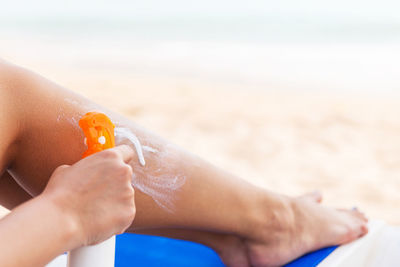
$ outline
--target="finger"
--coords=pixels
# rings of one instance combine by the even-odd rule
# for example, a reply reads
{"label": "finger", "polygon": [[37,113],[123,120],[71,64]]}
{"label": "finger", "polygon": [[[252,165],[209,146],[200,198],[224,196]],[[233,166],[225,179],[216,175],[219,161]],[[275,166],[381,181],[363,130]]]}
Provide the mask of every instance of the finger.
{"label": "finger", "polygon": [[127,163],[132,160],[135,154],[134,153],[134,152],[129,146],[125,145],[119,145],[121,146],[117,146],[114,148],[111,149],[118,153],[121,157],[124,162]]}

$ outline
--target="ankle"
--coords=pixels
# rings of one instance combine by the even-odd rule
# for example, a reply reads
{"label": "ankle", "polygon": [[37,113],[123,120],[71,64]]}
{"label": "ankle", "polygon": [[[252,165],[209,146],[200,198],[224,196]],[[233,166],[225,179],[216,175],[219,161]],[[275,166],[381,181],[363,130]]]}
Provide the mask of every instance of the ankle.
{"label": "ankle", "polygon": [[220,235],[216,241],[209,247],[211,247],[220,255],[224,254],[228,251],[233,249],[238,248],[243,246],[243,242],[241,238],[235,235],[223,234],[225,235]]}
{"label": "ankle", "polygon": [[295,233],[295,214],[294,210],[295,203],[295,199],[282,195],[276,194],[269,192],[265,192],[263,197],[261,198],[258,211],[255,216],[255,222],[251,236],[254,239],[260,239],[260,236],[264,241],[266,236],[270,240],[272,239],[280,239],[284,237],[289,237]]}

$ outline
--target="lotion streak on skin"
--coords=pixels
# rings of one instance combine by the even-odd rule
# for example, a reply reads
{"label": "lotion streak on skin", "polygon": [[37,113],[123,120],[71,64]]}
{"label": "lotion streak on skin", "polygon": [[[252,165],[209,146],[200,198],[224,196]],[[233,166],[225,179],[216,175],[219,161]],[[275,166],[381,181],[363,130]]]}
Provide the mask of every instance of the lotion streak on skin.
{"label": "lotion streak on skin", "polygon": [[[137,165],[135,161],[130,162],[134,173],[132,177],[132,182],[133,186],[151,197],[157,204],[159,206],[168,212],[174,212],[174,200],[176,191],[184,185],[187,177],[182,174],[168,174],[169,169],[165,164],[168,158],[173,157],[173,148],[167,150],[168,146],[162,149],[156,149],[150,146],[142,146],[138,138],[127,128],[117,127],[115,128],[116,138],[116,143],[123,144],[133,145],[136,151],[140,165]],[[150,164],[146,164],[144,154],[151,159]]]}
{"label": "lotion streak on skin", "polygon": [[142,147],[139,140],[138,139],[128,128],[124,128],[116,127],[114,131],[115,131],[115,136],[117,140],[120,139],[126,139],[130,141],[134,146],[136,150],[137,155],[140,163],[142,166],[145,166],[145,160],[143,154]]}

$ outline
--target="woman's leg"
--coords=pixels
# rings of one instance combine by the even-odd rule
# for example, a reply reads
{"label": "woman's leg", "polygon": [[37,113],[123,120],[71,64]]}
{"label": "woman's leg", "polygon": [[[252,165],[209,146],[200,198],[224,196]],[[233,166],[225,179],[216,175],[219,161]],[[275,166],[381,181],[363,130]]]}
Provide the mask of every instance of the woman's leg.
{"label": "woman's leg", "polygon": [[[72,164],[80,159],[85,147],[82,141],[84,137],[77,124],[79,118],[87,112],[95,110],[106,113],[117,125],[128,129],[136,135],[145,149],[146,166],[141,166],[137,159],[131,163],[135,174],[134,185],[138,190],[136,195],[137,213],[132,229],[174,228],[212,231],[222,233],[234,234],[243,238],[253,264],[282,264],[310,250],[330,245],[351,241],[366,232],[365,220],[356,212],[342,212],[325,208],[309,201],[294,199],[272,193],[254,186],[170,144],[164,140],[144,130],[124,117],[109,111],[82,97],[60,87],[34,74],[18,68],[13,68],[19,78],[10,85],[5,81],[4,86],[11,86],[21,114],[20,121],[21,127],[18,151],[9,170],[22,187],[32,195],[36,195],[42,191],[53,170],[61,164]],[[321,238],[321,232],[326,233]]]}
{"label": "woman's leg", "polygon": [[0,177],[0,205],[10,210],[32,198],[25,190],[21,188],[11,176],[8,172],[6,172],[1,176]]}
{"label": "woman's leg", "polygon": [[[147,230],[144,229],[140,230],[130,230],[135,233],[160,236],[190,241],[200,243],[209,247],[216,251],[226,266],[233,267],[243,267],[250,266],[250,261],[247,254],[247,249],[243,239],[235,235],[221,234],[209,232],[184,229],[153,229]],[[0,179],[0,204],[10,210],[30,199],[31,197],[25,190],[21,188],[9,174],[5,173]],[[320,202],[321,198],[315,194],[308,194],[300,198],[305,198],[315,202]]]}
{"label": "woman's leg", "polygon": [[[271,249],[263,249],[258,253],[262,253],[262,255],[256,255],[257,251],[254,246],[248,246],[248,241],[240,237],[233,235],[220,234],[209,232],[180,229],[152,229],[148,230],[141,230],[133,231],[136,233],[168,237],[176,239],[179,239],[191,241],[203,244],[215,250],[219,255],[221,259],[225,264],[227,266],[233,267],[268,266],[275,266],[276,262],[270,262],[270,264],[265,265],[265,260],[270,260],[271,255],[275,255],[276,248],[272,247]],[[311,203],[319,203],[322,201],[322,197],[319,192],[314,192],[298,197],[298,201],[305,201]],[[360,219],[366,221],[366,219],[363,214],[357,213]],[[261,264],[257,264],[255,260],[261,257]],[[286,251],[283,247],[281,251]],[[296,238],[291,241],[296,241]]]}
{"label": "woman's leg", "polygon": [[[248,258],[247,251],[244,241],[238,236],[201,231],[190,230],[186,229],[155,229],[145,230],[143,229],[134,231],[134,233],[153,235],[185,240],[200,243],[209,247],[216,251],[226,266],[233,267],[243,267],[250,266],[250,262]],[[32,198],[26,191],[22,189],[8,173],[5,173],[0,179],[0,204],[10,210]],[[305,195],[304,198],[308,198],[312,201],[319,202],[320,200],[318,196],[312,195]]]}

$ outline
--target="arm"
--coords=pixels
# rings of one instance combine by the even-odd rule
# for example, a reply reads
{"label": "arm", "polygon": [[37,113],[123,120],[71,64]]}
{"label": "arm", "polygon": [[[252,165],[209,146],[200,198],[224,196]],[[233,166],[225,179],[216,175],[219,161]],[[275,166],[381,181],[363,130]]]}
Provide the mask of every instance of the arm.
{"label": "arm", "polygon": [[[130,184],[132,170],[125,162],[131,158],[133,151],[125,146],[106,151],[97,154],[80,161],[72,166],[61,166],[53,174],[44,192],[37,197],[24,203],[16,208],[0,221],[0,266],[42,266],[61,253],[81,246],[98,243],[115,234],[123,232],[131,223],[135,215],[133,190]],[[5,202],[11,207],[26,196],[20,191],[16,191],[21,197],[15,199],[11,202]],[[105,214],[103,210],[107,207],[110,211]]]}
{"label": "arm", "polygon": [[58,255],[73,248],[77,245],[76,235],[76,229],[68,216],[54,204],[43,197],[38,197],[27,202],[20,206],[0,221],[0,234],[1,238],[0,247],[0,256],[1,266],[7,267],[10,266],[42,266]]}

